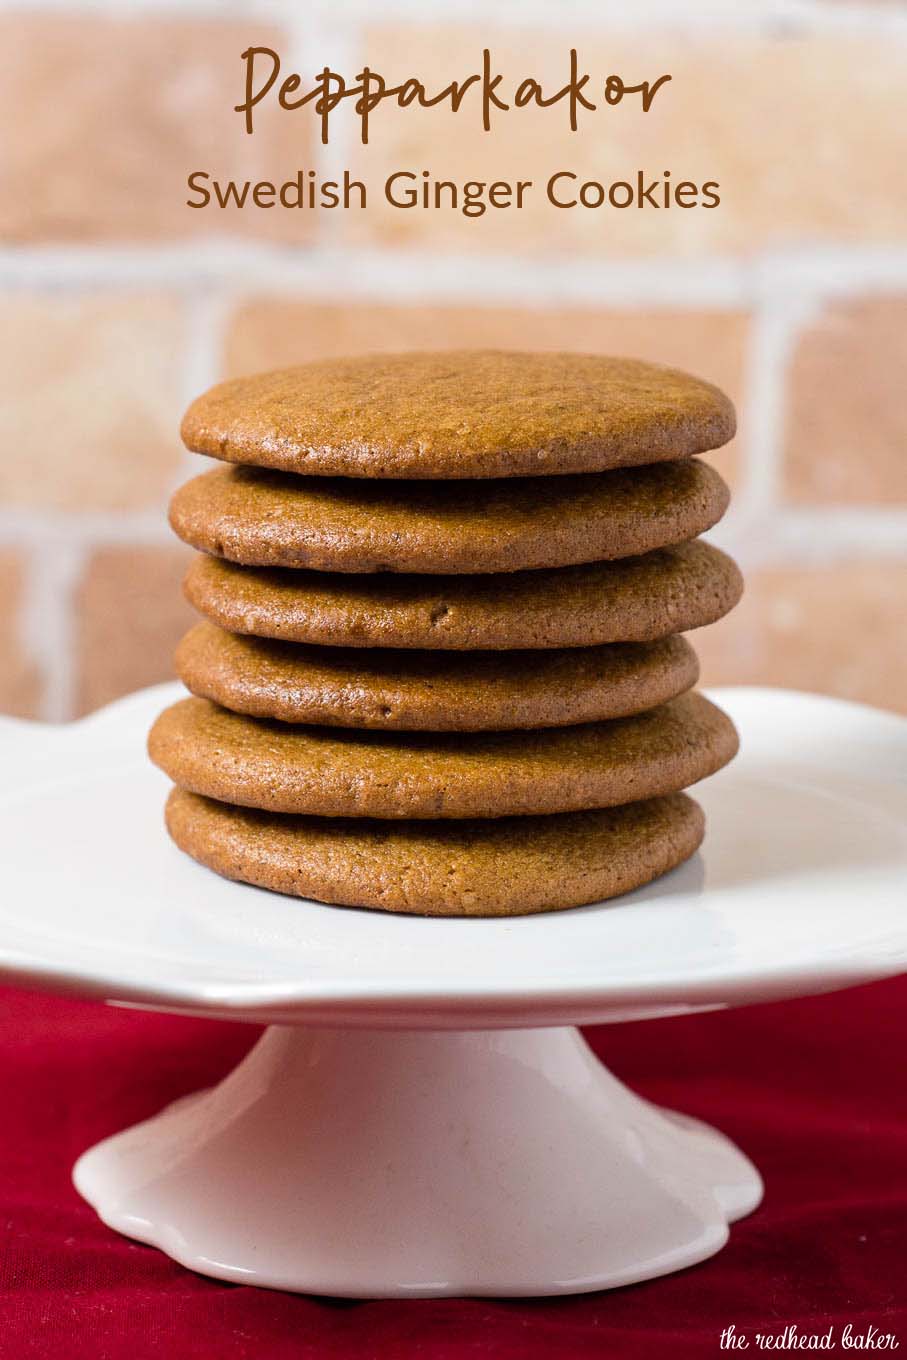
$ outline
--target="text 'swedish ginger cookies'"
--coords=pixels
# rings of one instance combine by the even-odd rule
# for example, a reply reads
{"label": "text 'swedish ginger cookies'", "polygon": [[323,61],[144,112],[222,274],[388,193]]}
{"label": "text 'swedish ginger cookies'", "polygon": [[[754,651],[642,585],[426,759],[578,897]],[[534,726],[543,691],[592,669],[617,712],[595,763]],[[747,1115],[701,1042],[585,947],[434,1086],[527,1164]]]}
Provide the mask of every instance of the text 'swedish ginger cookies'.
{"label": "text 'swedish ginger cookies'", "polygon": [[221,384],[194,402],[182,425],[188,447],[233,464],[194,478],[173,497],[170,523],[199,553],[186,576],[186,595],[205,619],[179,645],[176,668],[193,695],[162,713],[149,738],[152,757],[175,782],[166,821],[176,845],[217,873],[264,888],[328,903],[432,915],[511,915],[575,907],[628,892],[675,867],[696,851],[704,832],[701,810],[682,790],[722,768],[738,747],[727,715],[694,691],[699,662],[681,633],[719,620],[739,599],[743,584],[734,562],[697,537],[717,522],[729,504],[726,485],[698,456],[734,435],[734,408],[715,387],[672,369],[607,356],[460,351],[328,361]]}

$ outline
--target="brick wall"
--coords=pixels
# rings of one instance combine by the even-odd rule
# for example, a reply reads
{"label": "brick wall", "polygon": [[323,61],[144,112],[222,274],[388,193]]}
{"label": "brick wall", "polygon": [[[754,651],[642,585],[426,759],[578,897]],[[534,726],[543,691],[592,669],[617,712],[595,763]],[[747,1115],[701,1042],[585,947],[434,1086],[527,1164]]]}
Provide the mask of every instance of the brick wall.
{"label": "brick wall", "polygon": [[[220,376],[340,352],[473,343],[627,352],[676,363],[720,382],[738,402],[741,432],[714,460],[734,486],[735,509],[715,537],[741,559],[750,587],[734,616],[698,636],[706,681],[774,683],[833,693],[907,711],[907,123],[907,15],[900,4],[810,0],[695,5],[676,0],[448,3],[426,0],[240,3],[74,0],[45,7],[0,4],[0,111],[4,132],[0,239],[0,710],[61,720],[169,674],[171,649],[189,617],[177,588],[185,558],[164,524],[167,493],[194,468],[175,433],[187,400]],[[239,52],[251,41],[272,43],[307,72],[331,59],[340,69],[459,75],[488,44],[503,67],[553,75],[571,43],[589,69],[675,77],[646,119],[619,107],[571,140],[551,113],[502,124],[491,139],[444,112],[380,112],[365,151],[348,128],[323,149],[305,117],[263,111],[252,139],[229,108],[239,98]],[[386,170],[409,167],[452,178],[541,177],[562,165],[601,179],[644,168],[722,182],[722,206],[713,212],[594,214],[532,207],[478,218],[424,211],[194,213],[183,206],[186,173],[202,167],[225,176],[286,178],[301,166],[327,173],[345,165],[379,185]]]}

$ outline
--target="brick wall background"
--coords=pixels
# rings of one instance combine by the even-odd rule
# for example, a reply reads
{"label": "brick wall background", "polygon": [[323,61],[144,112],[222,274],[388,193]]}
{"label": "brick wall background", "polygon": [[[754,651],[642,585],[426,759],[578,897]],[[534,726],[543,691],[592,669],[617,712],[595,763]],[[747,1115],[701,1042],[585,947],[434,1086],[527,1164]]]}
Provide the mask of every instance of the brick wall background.
{"label": "brick wall background", "polygon": [[[729,619],[697,636],[706,681],[787,684],[907,710],[907,13],[901,4],[814,0],[607,3],[603,0],[421,0],[217,3],[213,0],[71,0],[64,4],[0,5],[0,117],[4,131],[0,220],[0,711],[63,720],[169,674],[171,649],[189,620],[178,589],[184,558],[164,523],[166,496],[197,466],[177,441],[178,418],[191,397],[220,376],[345,351],[474,343],[626,352],[679,364],[723,384],[739,404],[740,436],[713,460],[733,483],[735,509],[714,537],[738,556],[749,578],[746,600]],[[308,116],[264,112],[251,139],[229,107],[241,97],[240,51],[250,42],[272,44],[307,74],[329,61],[352,74],[366,58],[375,69],[449,78],[471,69],[486,44],[504,68],[557,76],[570,44],[590,71],[674,77],[645,119],[626,105],[596,116],[572,139],[555,112],[502,123],[490,139],[445,112],[379,112],[366,150],[347,126],[325,149],[312,140]],[[430,169],[441,178],[544,178],[559,167],[604,179],[647,171],[722,182],[722,206],[713,212],[561,212],[542,206],[470,219],[454,213],[388,211],[377,202],[365,212],[193,212],[183,206],[187,172],[286,179],[300,166],[327,174],[347,165],[377,187],[390,168]]]}

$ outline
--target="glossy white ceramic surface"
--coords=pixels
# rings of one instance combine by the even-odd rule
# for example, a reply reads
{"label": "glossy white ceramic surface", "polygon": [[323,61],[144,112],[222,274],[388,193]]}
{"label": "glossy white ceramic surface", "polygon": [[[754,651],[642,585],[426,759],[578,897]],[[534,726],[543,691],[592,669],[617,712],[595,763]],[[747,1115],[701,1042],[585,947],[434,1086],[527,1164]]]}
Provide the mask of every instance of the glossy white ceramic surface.
{"label": "glossy white ceramic surface", "polygon": [[713,1254],[727,1241],[728,1222],[753,1209],[761,1197],[760,1178],[748,1161],[723,1136],[697,1122],[661,1111],[632,1094],[604,1069],[575,1028],[457,1032],[337,1030],[272,1027],[240,1066],[215,1089],[182,1100],[155,1118],[97,1145],[80,1159],[73,1173],[77,1187],[113,1228],[160,1247],[185,1265],[218,1278],[313,1293],[356,1297],[557,1294],[612,1287],[674,1271]]}
{"label": "glossy white ceramic surface", "polygon": [[122,1003],[274,1023],[244,1063],[212,1092],[200,1093],[86,1153],[76,1167],[77,1185],[106,1221],[208,1274],[247,1282],[344,1295],[563,1293],[627,1283],[691,1264],[721,1248],[729,1222],[759,1202],[760,1179],[741,1153],[714,1131],[641,1102],[600,1067],[572,1024],[634,1019],[828,989],[899,972],[907,959],[907,721],[857,706],[780,691],[732,690],[715,695],[739,723],[744,750],[733,766],[697,790],[710,822],[705,848],[688,865],[615,903],[510,920],[428,920],[325,907],[225,882],[180,854],[164,835],[161,813],[167,783],[143,757],[145,730],[178,687],[158,687],[65,729],[2,722],[0,968],[13,979],[104,997]]}
{"label": "glossy white ceramic surface", "polygon": [[709,816],[705,847],[691,862],[651,885],[611,903],[552,914],[500,920],[436,920],[330,907],[278,896],[219,878],[175,850],[161,825],[167,782],[144,757],[144,735],[156,711],[182,691],[164,686],[132,696],[71,727],[54,728],[6,720],[0,723],[3,776],[0,840],[5,885],[0,904],[0,969],[13,977],[135,1004],[264,1021],[375,1026],[482,1028],[619,1020],[829,989],[901,971],[907,958],[907,720],[855,705],[783,691],[729,690],[714,695],[738,722],[744,744],[734,765],[694,790]]}

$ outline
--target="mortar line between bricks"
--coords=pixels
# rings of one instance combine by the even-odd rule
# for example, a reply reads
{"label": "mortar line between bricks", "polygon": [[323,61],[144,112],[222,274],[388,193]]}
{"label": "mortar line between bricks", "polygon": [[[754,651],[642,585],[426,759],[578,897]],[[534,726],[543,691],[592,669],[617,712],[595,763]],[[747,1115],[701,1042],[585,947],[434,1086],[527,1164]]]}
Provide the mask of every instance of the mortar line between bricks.
{"label": "mortar line between bricks", "polygon": [[736,559],[745,572],[760,568],[816,568],[854,561],[876,561],[907,562],[907,512],[879,513],[877,518],[863,517],[850,511],[834,512],[807,510],[775,511],[764,517],[741,522],[732,510],[724,521],[706,536]]}
{"label": "mortar line between bricks", "polygon": [[0,248],[0,285],[10,291],[131,289],[135,292],[163,288],[215,291],[233,301],[256,294],[319,299],[368,299],[406,304],[445,302],[492,307],[505,301],[531,309],[554,305],[590,309],[600,305],[746,308],[761,298],[802,294],[844,298],[874,291],[907,290],[907,250],[891,246],[762,253],[754,258],[719,256],[699,260],[630,258],[617,260],[575,255],[560,260],[481,253],[470,255],[382,249],[317,248],[292,250],[206,239],[176,246],[100,248],[57,246]]}
{"label": "mortar line between bricks", "polygon": [[[907,508],[812,506],[776,506],[765,516],[741,516],[735,502],[725,520],[709,536],[733,551],[762,541],[784,551],[784,561],[812,560],[818,552],[832,556],[854,552],[867,557],[880,556],[907,557]],[[0,510],[0,547],[28,551],[37,544],[59,544],[61,549],[105,547],[182,547],[168,525],[164,511],[39,512],[6,507]],[[804,550],[802,539],[821,533],[821,549],[809,544]]]}
{"label": "mortar line between bricks", "polygon": [[742,424],[745,434],[742,442],[744,473],[735,501],[736,518],[745,531],[749,522],[761,523],[780,510],[787,403],[789,391],[790,365],[796,342],[805,327],[821,308],[816,299],[774,296],[756,306],[748,341],[745,394]]}
{"label": "mortar line between bricks", "polygon": [[214,289],[204,288],[188,296],[186,328],[180,379],[181,406],[186,407],[200,393],[215,383],[220,376],[223,340],[231,303],[229,298]]}
{"label": "mortar line between bricks", "polygon": [[[703,35],[719,31],[757,33],[791,32],[900,35],[907,32],[906,16],[887,4],[840,0],[832,7],[820,0],[740,0],[732,5],[713,4],[701,7],[695,16],[677,0],[639,0],[631,7],[621,3],[592,3],[588,0],[563,0],[556,6],[548,0],[523,0],[517,11],[510,0],[455,0],[442,18],[432,14],[431,22],[452,25],[481,21],[499,28],[548,30],[574,23],[590,31],[644,32],[669,22],[679,34]],[[228,22],[249,17],[264,23],[293,22],[293,0],[173,0],[130,0],[130,16],[152,15],[215,19]],[[314,21],[327,14],[333,24],[375,20],[373,0],[310,0],[308,11]],[[30,7],[48,13],[68,13],[122,17],[122,0],[45,0]],[[423,0],[386,0],[382,7],[382,22],[427,23]],[[0,0],[0,12],[28,9],[22,0]]]}
{"label": "mortar line between bricks", "polygon": [[[12,291],[27,289],[80,289],[217,286],[225,294],[240,298],[260,290],[286,296],[294,289],[313,297],[357,296],[413,303],[448,299],[490,305],[502,300],[523,300],[539,306],[555,301],[588,306],[603,298],[625,298],[628,304],[661,296],[669,300],[737,305],[754,283],[741,262],[718,258],[707,263],[657,260],[609,262],[573,257],[558,261],[511,256],[444,254],[376,249],[282,248],[201,239],[196,243],[177,246],[98,248],[63,245],[0,249],[0,284]],[[907,250],[900,271],[907,287]]]}
{"label": "mortar line between bricks", "polygon": [[74,630],[76,593],[92,543],[71,538],[62,541],[55,535],[34,535],[29,545],[19,623],[20,639],[24,652],[37,667],[41,678],[41,696],[37,716],[44,721],[61,722],[71,717],[75,707],[76,655]]}
{"label": "mortar line between bricks", "polygon": [[[313,15],[310,9],[305,17],[296,11],[283,24],[288,35],[287,60],[292,70],[305,70],[307,61],[317,52],[319,65],[325,64],[341,72],[355,73],[359,68],[360,27],[358,22],[337,24],[332,8],[325,10],[319,7]],[[354,111],[344,104],[335,115],[330,140],[326,145],[318,137],[313,143],[311,158],[319,180],[340,180],[353,159]],[[326,212],[318,212],[315,217],[315,249],[324,249],[336,232],[333,216]]]}
{"label": "mortar line between bricks", "polygon": [[87,545],[172,544],[177,542],[168,525],[163,511],[115,511],[93,512],[39,511],[26,508],[20,509],[7,505],[0,508],[0,545],[27,550],[34,542]]}
{"label": "mortar line between bricks", "polygon": [[[230,299],[209,288],[196,290],[187,300],[188,312],[180,379],[181,411],[186,409],[194,398],[216,383],[221,375],[221,363],[231,305]],[[182,483],[200,471],[198,457],[185,448],[174,429],[174,435],[179,447],[178,461],[164,495],[168,499]]]}
{"label": "mortar line between bricks", "polygon": [[[654,27],[661,31],[667,21],[679,35],[709,36],[718,31],[753,33],[827,32],[900,34],[907,32],[904,15],[881,3],[860,4],[852,0],[841,0],[832,8],[820,0],[735,0],[732,5],[717,3],[702,5],[694,15],[683,0],[638,0],[631,6],[622,1],[562,0],[555,6],[548,0],[523,0],[517,9],[510,0],[461,0],[449,5],[444,17],[426,13],[425,0],[384,0],[381,9],[383,22],[438,23],[450,24],[484,22],[491,26],[508,29],[537,28],[562,32],[572,22],[588,31],[646,32]],[[312,9],[329,8],[337,19],[351,20],[357,18],[374,22],[373,0],[316,0]]]}

